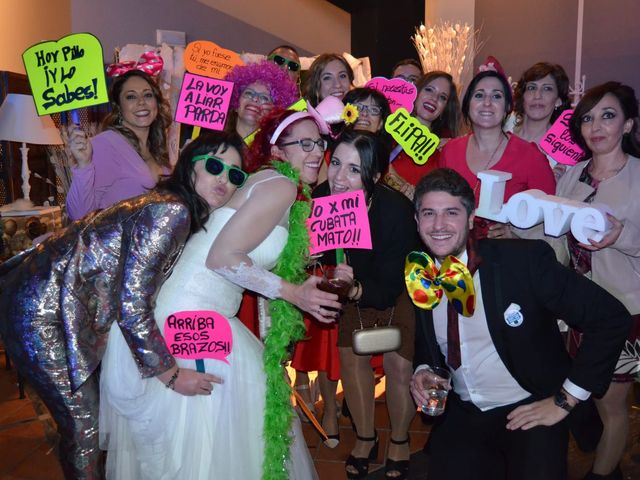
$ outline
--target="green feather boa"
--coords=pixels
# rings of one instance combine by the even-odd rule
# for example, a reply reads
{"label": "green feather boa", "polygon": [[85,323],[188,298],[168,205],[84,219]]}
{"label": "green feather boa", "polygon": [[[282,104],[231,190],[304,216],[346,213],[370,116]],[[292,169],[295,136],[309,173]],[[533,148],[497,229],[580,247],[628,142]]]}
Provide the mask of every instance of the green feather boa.
{"label": "green feather boa", "polygon": [[[291,441],[290,432],[293,415],[290,400],[290,387],[286,380],[282,365],[287,359],[287,349],[290,344],[303,338],[305,330],[301,312],[293,305],[281,299],[270,301],[271,326],[265,340],[264,359],[266,378],[266,395],[264,429],[264,439],[265,445],[263,469],[263,480],[283,480],[288,478],[286,463],[289,457]],[[299,186],[298,198],[291,207],[289,217],[289,232],[287,242],[280,256],[273,272],[290,283],[301,284],[306,278],[305,268],[308,255],[310,242],[306,222],[310,215],[310,190],[308,186],[300,183],[299,172],[287,162],[273,160],[272,165],[276,170]]]}

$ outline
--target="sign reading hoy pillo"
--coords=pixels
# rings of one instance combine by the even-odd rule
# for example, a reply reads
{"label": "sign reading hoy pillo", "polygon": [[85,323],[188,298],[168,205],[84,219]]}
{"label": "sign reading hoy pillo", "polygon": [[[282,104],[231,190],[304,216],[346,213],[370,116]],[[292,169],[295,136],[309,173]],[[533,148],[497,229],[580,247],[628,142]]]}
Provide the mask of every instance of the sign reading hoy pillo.
{"label": "sign reading hoy pillo", "polygon": [[511,173],[494,170],[488,170],[477,173],[478,177],[481,181],[479,204],[475,212],[476,216],[503,223],[510,223],[518,228],[527,229],[544,221],[544,231],[547,235],[558,237],[570,231],[579,243],[590,244],[589,240],[600,241],[606,235],[611,225],[606,216],[611,210],[604,205],[590,204],[571,200],[546,194],[540,190],[532,189],[517,193],[510,198],[507,203],[503,204],[506,181],[512,178]]}
{"label": "sign reading hoy pillo", "polygon": [[57,41],[47,41],[31,46],[22,55],[25,68],[33,94],[37,111],[40,116],[108,102],[106,83],[104,72],[102,48],[98,38],[88,33],[79,33],[66,36]]}

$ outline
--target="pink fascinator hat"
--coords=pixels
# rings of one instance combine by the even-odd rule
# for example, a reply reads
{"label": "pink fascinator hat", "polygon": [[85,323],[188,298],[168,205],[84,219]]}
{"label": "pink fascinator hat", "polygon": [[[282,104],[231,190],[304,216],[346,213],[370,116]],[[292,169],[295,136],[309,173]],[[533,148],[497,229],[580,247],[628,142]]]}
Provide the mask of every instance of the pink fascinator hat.
{"label": "pink fascinator hat", "polygon": [[345,107],[343,103],[337,98],[329,95],[314,108],[308,101],[306,107],[308,111],[301,111],[287,117],[278,127],[274,132],[270,140],[270,144],[275,145],[279,137],[286,128],[293,123],[304,118],[308,118],[314,121],[318,127],[319,131],[322,135],[331,135],[330,124],[338,123],[343,121],[342,114]]}

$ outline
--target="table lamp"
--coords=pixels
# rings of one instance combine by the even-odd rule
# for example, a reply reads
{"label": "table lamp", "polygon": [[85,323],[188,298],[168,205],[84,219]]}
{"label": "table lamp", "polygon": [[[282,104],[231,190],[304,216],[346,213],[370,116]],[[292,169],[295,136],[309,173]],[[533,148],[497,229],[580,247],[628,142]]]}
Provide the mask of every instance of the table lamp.
{"label": "table lamp", "polygon": [[30,175],[28,163],[28,148],[25,144],[58,145],[63,144],[60,134],[49,115],[39,117],[36,112],[34,100],[31,95],[9,93],[0,107],[0,140],[19,142],[23,143],[20,148],[22,161],[21,175],[22,179],[22,191],[24,200],[30,203],[29,195],[30,191],[29,179]]}

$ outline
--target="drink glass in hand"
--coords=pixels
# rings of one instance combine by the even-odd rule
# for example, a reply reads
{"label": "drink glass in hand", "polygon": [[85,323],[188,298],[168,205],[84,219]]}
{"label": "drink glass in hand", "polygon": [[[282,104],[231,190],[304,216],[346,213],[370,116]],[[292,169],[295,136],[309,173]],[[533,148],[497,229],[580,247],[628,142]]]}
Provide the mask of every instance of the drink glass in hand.
{"label": "drink glass in hand", "polygon": [[352,285],[352,281],[346,276],[341,276],[340,272],[336,271],[336,267],[332,266],[325,266],[323,269],[323,280],[318,284],[318,288],[326,292],[338,294],[340,303],[345,303]]}
{"label": "drink glass in hand", "polygon": [[430,369],[430,372],[437,376],[425,389],[425,396],[428,400],[426,405],[421,405],[421,411],[426,414],[432,416],[437,416],[442,414],[445,409],[448,393],[448,388],[451,383],[451,377],[450,373],[447,369],[436,367]]}

